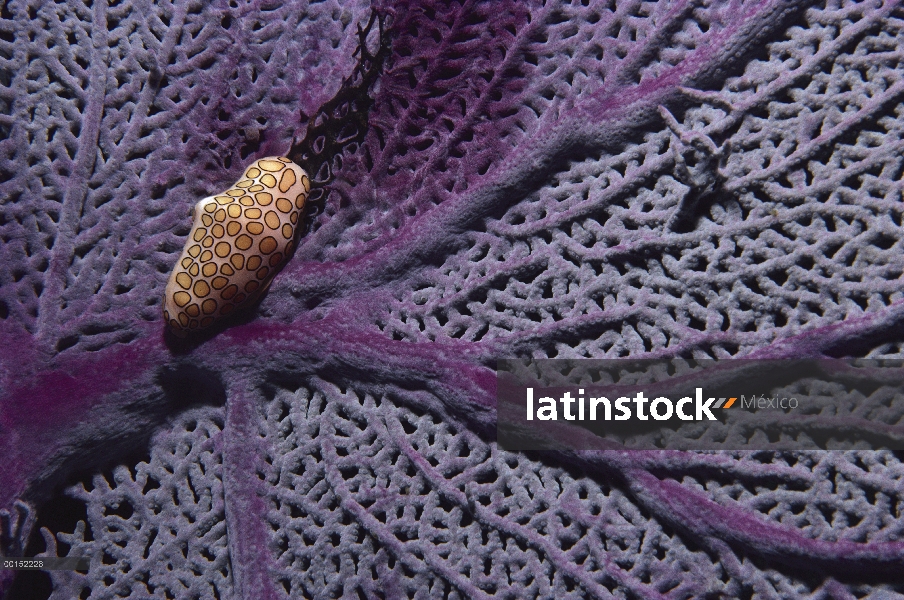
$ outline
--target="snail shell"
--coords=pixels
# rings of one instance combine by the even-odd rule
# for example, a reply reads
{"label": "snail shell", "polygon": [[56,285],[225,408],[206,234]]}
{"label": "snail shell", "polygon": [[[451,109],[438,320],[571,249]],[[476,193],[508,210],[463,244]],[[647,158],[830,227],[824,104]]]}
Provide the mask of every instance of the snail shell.
{"label": "snail shell", "polygon": [[255,302],[266,289],[291,252],[304,205],[310,190],[310,179],[302,168],[285,157],[267,157],[252,164],[234,186],[220,194],[202,199],[194,206],[192,228],[185,246],[169,278],[164,295],[164,318],[175,333],[182,336],[189,332],[211,326],[217,320]]}

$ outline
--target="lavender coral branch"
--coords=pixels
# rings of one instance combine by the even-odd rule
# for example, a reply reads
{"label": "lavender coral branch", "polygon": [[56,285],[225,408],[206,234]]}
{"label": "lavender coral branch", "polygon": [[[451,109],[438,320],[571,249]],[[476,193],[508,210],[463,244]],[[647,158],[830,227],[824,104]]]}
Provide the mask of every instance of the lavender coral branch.
{"label": "lavender coral branch", "polygon": [[[562,453],[538,458],[504,452],[491,441],[496,412],[492,360],[499,357],[792,357],[849,353],[900,356],[900,275],[901,19],[896,2],[811,6],[803,2],[627,3],[384,3],[376,8],[387,20],[384,70],[363,69],[360,30],[375,14],[365,3],[205,3],[188,1],[144,6],[10,3],[0,18],[0,260],[0,454],[0,525],[4,552],[24,552],[37,522],[77,467],[96,471],[69,491],[89,509],[84,520],[66,531],[42,530],[50,552],[81,552],[93,558],[89,574],[54,575],[55,595],[221,594],[278,599],[323,590],[325,595],[428,593],[453,597],[490,597],[507,588],[524,597],[616,596],[626,589],[641,597],[810,597],[875,591],[846,581],[816,581],[828,570],[900,567],[900,458],[890,454],[788,455]],[[214,333],[178,347],[163,339],[158,304],[166,274],[188,231],[187,210],[198,198],[224,186],[253,158],[286,152],[297,132],[320,161],[316,137],[357,101],[357,128],[334,156],[310,230],[263,304]],[[100,472],[110,454],[148,447],[147,458]],[[814,577],[781,571],[789,559]],[[767,555],[777,565],[757,566],[746,555]]]}

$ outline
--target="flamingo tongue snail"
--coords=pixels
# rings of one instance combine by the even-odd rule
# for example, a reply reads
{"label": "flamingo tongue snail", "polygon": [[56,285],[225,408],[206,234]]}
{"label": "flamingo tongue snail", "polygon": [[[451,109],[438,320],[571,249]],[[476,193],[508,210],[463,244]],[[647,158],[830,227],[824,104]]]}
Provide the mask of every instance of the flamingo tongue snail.
{"label": "flamingo tongue snail", "polygon": [[310,189],[310,179],[303,169],[286,157],[267,157],[254,162],[235,185],[221,193],[201,200],[194,206],[192,228],[185,246],[169,278],[164,295],[164,317],[174,333],[181,337],[189,332],[209,327],[219,319],[254,303],[267,288],[290,254]]}
{"label": "flamingo tongue snail", "polygon": [[[337,160],[346,148],[362,143],[368,129],[369,113],[373,100],[369,93],[382,69],[382,64],[389,52],[389,37],[383,26],[383,18],[374,11],[365,27],[358,26],[360,60],[350,76],[344,79],[340,93],[322,106],[318,119],[308,124],[288,151],[288,156],[267,157],[254,161],[231,189],[199,201],[192,211],[192,228],[185,246],[170,275],[164,294],[163,316],[171,331],[179,337],[210,327],[220,319],[254,304],[268,288],[273,278],[290,256],[311,190],[311,178],[297,163],[307,164],[317,178],[318,190],[328,184]],[[379,29],[377,51],[370,52],[366,40],[375,25]]]}

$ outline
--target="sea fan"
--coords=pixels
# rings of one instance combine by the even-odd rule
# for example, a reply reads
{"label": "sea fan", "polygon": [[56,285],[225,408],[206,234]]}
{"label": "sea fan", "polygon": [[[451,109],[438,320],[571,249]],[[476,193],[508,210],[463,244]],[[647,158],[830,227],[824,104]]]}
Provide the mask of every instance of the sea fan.
{"label": "sea fan", "polygon": [[[90,572],[52,572],[52,598],[167,597],[732,598],[890,598],[903,591],[904,465],[898,452],[601,452],[533,454],[502,451],[495,443],[494,359],[506,357],[697,358],[841,356],[902,357],[901,151],[904,147],[903,12],[894,2],[454,2],[230,2],[7,3],[0,21],[0,387],[0,539],[5,554],[88,555]],[[191,204],[229,185],[252,158],[285,153],[306,161],[321,189],[299,247],[258,308],[185,344],[166,336],[159,300],[188,228]],[[17,594],[27,585],[6,572],[0,588]]]}

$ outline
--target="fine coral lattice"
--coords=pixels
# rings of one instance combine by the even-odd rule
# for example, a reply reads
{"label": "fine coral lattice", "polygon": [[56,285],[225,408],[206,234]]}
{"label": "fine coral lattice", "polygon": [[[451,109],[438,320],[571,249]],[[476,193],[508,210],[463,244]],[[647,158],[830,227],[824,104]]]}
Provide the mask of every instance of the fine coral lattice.
{"label": "fine coral lattice", "polygon": [[[0,449],[0,553],[89,556],[88,573],[0,574],[0,597],[43,581],[51,598],[805,598],[894,598],[904,593],[904,467],[901,452],[509,452],[497,446],[494,361],[499,358],[792,358],[830,356],[902,358],[902,152],[904,140],[904,12],[896,2],[741,0],[706,2],[599,1],[161,2],[46,2],[14,0],[0,12]],[[256,266],[253,305],[179,341],[166,334],[162,300],[173,268],[172,318],[182,328],[202,327],[206,300],[251,260],[240,243],[277,262]],[[308,201],[271,213],[252,186],[278,188],[288,168]],[[77,507],[68,521],[52,517],[53,506]],[[217,255],[216,226],[233,241]],[[270,238],[295,242],[292,249],[270,248]],[[310,174],[310,188],[284,155]],[[209,196],[212,210],[190,211]]]}

